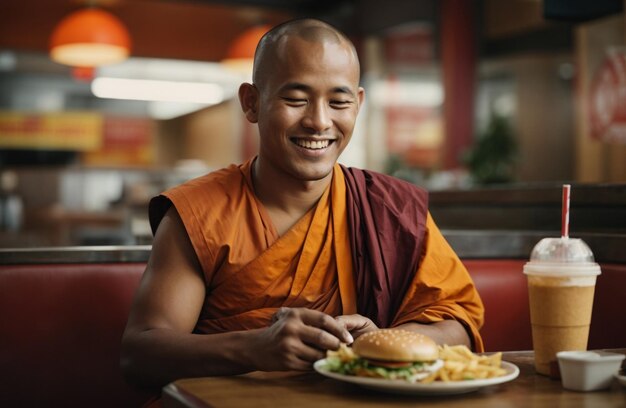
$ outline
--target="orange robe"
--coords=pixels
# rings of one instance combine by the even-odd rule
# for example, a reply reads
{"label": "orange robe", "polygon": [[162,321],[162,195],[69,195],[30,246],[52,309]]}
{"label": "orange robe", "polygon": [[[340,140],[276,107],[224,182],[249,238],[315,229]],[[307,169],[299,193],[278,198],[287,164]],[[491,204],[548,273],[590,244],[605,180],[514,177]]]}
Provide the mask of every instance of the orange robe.
{"label": "orange robe", "polygon": [[[340,165],[335,166],[332,182],[317,204],[286,233],[279,237],[263,205],[255,196],[251,179],[251,160],[240,166],[233,165],[188,182],[167,191],[153,200],[150,207],[150,220],[154,231],[170,205],[174,205],[182,220],[203,270],[207,294],[195,333],[213,333],[269,326],[273,314],[281,307],[305,307],[325,312],[333,316],[357,313],[357,304],[346,205],[346,184]],[[430,216],[427,217],[423,261],[412,279],[391,326],[411,322],[433,322],[445,319],[458,319],[468,330],[478,351],[483,349],[478,330],[482,324],[483,307],[466,270],[441,235]]]}

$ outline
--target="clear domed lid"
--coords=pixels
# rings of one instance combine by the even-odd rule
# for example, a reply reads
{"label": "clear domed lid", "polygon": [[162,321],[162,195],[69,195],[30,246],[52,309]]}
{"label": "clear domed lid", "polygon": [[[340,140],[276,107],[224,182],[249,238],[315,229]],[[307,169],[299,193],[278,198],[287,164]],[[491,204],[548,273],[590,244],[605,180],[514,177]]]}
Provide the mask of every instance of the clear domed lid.
{"label": "clear domed lid", "polygon": [[546,262],[573,263],[590,263],[594,262],[594,257],[592,251],[583,240],[575,238],[561,237],[559,238],[544,238],[535,245],[530,257],[531,261]]}

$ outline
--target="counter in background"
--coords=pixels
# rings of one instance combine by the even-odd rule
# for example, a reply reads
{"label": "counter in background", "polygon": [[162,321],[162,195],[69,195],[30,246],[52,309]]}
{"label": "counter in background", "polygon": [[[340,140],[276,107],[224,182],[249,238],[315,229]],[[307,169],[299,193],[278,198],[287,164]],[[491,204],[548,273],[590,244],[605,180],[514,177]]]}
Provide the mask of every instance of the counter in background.
{"label": "counter in background", "polygon": [[[552,231],[477,230],[464,230],[442,229],[442,233],[457,253],[461,259],[528,259],[531,251],[535,244],[542,238],[548,236],[557,236],[558,232]],[[0,248],[0,265],[32,263],[64,263],[107,262],[147,262],[151,249],[151,245],[137,245],[133,246],[101,246],[67,247],[17,248]],[[574,234],[574,236],[581,238],[590,246],[597,262],[626,263],[626,234],[588,233]]]}
{"label": "counter in background", "polygon": [[[558,184],[528,185],[506,185],[461,191],[436,191],[430,193],[429,208],[439,228],[461,258],[505,258],[528,259],[535,244],[543,237],[560,237],[562,185]],[[570,236],[582,239],[591,247],[597,262],[626,263],[626,209],[626,184],[580,185],[574,184],[571,189]]]}
{"label": "counter in background", "polygon": [[138,245],[136,246],[94,246],[72,247],[52,247],[30,248],[4,248],[0,249],[0,265],[48,264],[73,264],[106,263],[147,263],[151,249],[151,245]]}

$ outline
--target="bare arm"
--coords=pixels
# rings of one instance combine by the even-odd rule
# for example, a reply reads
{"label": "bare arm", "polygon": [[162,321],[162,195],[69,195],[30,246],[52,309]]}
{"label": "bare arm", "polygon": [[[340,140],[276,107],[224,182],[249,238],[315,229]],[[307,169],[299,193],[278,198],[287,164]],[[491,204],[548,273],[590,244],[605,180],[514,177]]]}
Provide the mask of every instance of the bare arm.
{"label": "bare arm", "polygon": [[206,294],[204,281],[199,263],[181,220],[173,207],[164,217],[156,233],[150,259],[136,296],[122,340],[121,366],[129,381],[142,386],[160,387],[178,378],[203,376],[236,374],[254,370],[309,370],[312,362],[322,357],[326,349],[334,349],[339,346],[340,338],[344,341],[350,337],[347,331],[332,318],[322,313],[304,309],[281,309],[270,328],[208,335],[193,334]]}
{"label": "bare arm", "polygon": [[441,345],[445,344],[450,345],[464,345],[471,349],[471,342],[468,333],[462,324],[455,320],[445,320],[428,324],[414,323],[409,323],[403,324],[397,327],[404,329],[421,333],[428,336],[434,340],[437,344]]}

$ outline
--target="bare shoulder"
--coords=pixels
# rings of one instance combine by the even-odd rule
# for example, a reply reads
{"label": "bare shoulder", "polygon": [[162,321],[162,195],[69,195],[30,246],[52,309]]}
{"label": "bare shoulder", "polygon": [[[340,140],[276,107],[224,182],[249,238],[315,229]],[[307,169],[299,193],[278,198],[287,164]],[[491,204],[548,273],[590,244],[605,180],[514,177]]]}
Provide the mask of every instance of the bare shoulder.
{"label": "bare shoulder", "polygon": [[186,231],[182,220],[174,206],[172,206],[167,211],[157,229],[154,239],[148,267],[160,269],[164,266],[172,265],[175,266],[188,266],[200,272],[200,264],[194,250],[189,237]]}
{"label": "bare shoulder", "polygon": [[155,237],[149,261],[136,296],[129,322],[140,326],[142,330],[154,328],[171,328],[190,332],[193,328],[200,313],[206,292],[201,268],[183,224],[176,210],[173,206],[168,210],[158,228]]}

